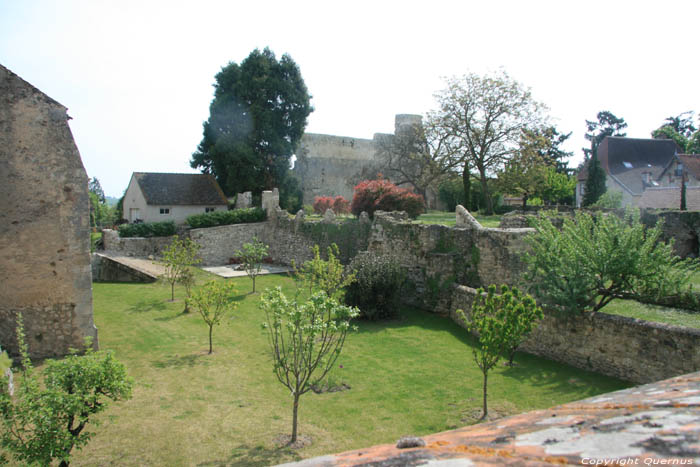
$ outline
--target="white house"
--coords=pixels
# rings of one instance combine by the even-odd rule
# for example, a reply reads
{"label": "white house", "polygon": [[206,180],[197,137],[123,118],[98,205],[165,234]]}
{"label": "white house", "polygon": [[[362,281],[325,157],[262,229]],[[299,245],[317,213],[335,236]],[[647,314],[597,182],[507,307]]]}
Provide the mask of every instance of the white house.
{"label": "white house", "polygon": [[147,173],[141,172],[134,172],[124,197],[123,208],[123,215],[130,222],[140,221],[149,222],[173,221],[177,224],[183,224],[189,215],[228,209],[227,199],[213,176],[208,174]]}

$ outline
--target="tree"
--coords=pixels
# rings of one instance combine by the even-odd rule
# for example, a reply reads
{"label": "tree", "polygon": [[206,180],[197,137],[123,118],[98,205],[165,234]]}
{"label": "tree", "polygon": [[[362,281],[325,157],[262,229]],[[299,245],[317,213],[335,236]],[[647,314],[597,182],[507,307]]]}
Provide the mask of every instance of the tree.
{"label": "tree", "polygon": [[253,288],[251,293],[255,293],[255,284],[256,278],[259,274],[262,268],[263,259],[267,256],[269,247],[260,241],[259,241],[257,237],[253,237],[252,241],[243,245],[241,250],[238,250],[235,254],[240,260],[247,274],[252,280]]}
{"label": "tree", "polygon": [[541,157],[546,164],[554,167],[558,173],[570,173],[566,159],[570,158],[573,154],[572,152],[564,151],[561,146],[568,140],[572,133],[564,134],[559,132],[555,126],[548,126],[543,128],[527,128],[523,130],[519,144],[519,152],[523,153],[536,154]]}
{"label": "tree", "polygon": [[315,244],[312,249],[313,259],[304,262],[301,268],[297,269],[293,261],[294,276],[295,280],[308,290],[310,296],[315,291],[321,291],[325,292],[327,296],[338,300],[341,291],[355,280],[354,274],[344,274],[344,268],[338,259],[339,247],[334,243],[327,247],[327,260],[321,259],[319,246]]}
{"label": "tree", "polygon": [[524,256],[528,269],[525,276],[534,294],[540,301],[566,313],[596,312],[616,298],[632,299],[654,303],[676,302],[697,307],[689,282],[691,274],[698,266],[691,260],[682,260],[673,254],[672,243],[660,242],[662,222],[647,230],[640,221],[638,210],[628,210],[624,218],[600,213],[594,216],[585,212],[577,212],[574,218],[565,218],[561,230],[554,226],[548,216],[532,218],[537,233],[526,238],[531,250]]}
{"label": "tree", "polygon": [[53,460],[59,460],[61,466],[69,466],[72,449],[80,449],[89,442],[92,434],[86,430],[92,416],[107,409],[109,401],[125,400],[131,397],[132,381],[126,374],[125,366],[117,361],[110,352],[93,352],[90,343],[86,343],[84,356],[73,354],[61,360],[47,360],[42,372],[43,378],[34,373],[24,336],[21,314],[17,321],[17,336],[22,362],[22,378],[14,397],[8,391],[0,391],[0,411],[3,428],[0,435],[3,448],[11,452],[21,462],[28,464],[50,465]]}
{"label": "tree", "polygon": [[439,109],[429,113],[426,128],[436,150],[435,158],[449,160],[443,165],[453,167],[462,166],[465,193],[469,193],[469,171],[472,166],[478,171],[488,214],[493,214],[493,201],[488,185],[488,176],[501,167],[503,163],[517,152],[519,140],[523,129],[543,126],[544,118],[544,106],[534,101],[529,90],[524,89],[519,83],[503,72],[490,76],[481,76],[472,73],[461,78],[448,80],[446,89],[436,94]]}
{"label": "tree", "polygon": [[165,270],[161,277],[171,285],[171,301],[174,301],[174,288],[175,284],[183,279],[183,275],[186,274],[189,267],[202,261],[196,257],[200,246],[188,238],[181,241],[176,234],[169,245],[163,249],[160,263],[165,266]]}
{"label": "tree", "polygon": [[96,177],[93,177],[89,182],[88,188],[90,193],[94,193],[97,196],[100,203],[105,203],[106,199],[103,190],[99,181]]}
{"label": "tree", "polygon": [[589,160],[587,176],[585,184],[583,203],[583,206],[589,206],[595,204],[598,200],[607,190],[606,183],[607,176],[605,171],[602,167],[598,158],[596,150],[590,160]]}
{"label": "tree", "polygon": [[[268,47],[261,51],[256,49],[239,65],[231,61],[216,76],[215,93],[210,108],[210,117],[203,125],[203,138],[190,162],[192,168],[201,168],[203,172],[213,174],[227,195],[248,191],[259,192],[277,187],[281,189],[288,187],[287,179],[291,157],[297,148],[311,111],[310,98],[298,67],[289,55],[283,55],[279,61]],[[287,199],[288,193],[280,192],[281,199]]]}
{"label": "tree", "polygon": [[264,291],[260,305],[266,316],[266,322],[262,325],[267,331],[274,367],[274,372],[279,382],[290,390],[293,400],[292,432],[290,444],[297,442],[297,431],[299,400],[301,396],[310,390],[311,386],[323,380],[334,365],[343,348],[348,332],[357,329],[350,325],[350,320],[358,315],[357,309],[342,305],[322,292],[315,292],[307,302],[301,303],[296,299],[288,300],[282,292],[280,287]]}
{"label": "tree", "polygon": [[575,189],[577,181],[575,177],[566,173],[560,172],[556,169],[552,167],[547,167],[544,176],[543,185],[536,191],[536,195],[542,199],[547,204],[572,204],[574,200]]}
{"label": "tree", "polygon": [[219,325],[223,317],[236,308],[237,304],[233,300],[235,292],[234,283],[226,281],[209,281],[194,292],[188,300],[188,307],[193,306],[208,326],[209,346],[209,354],[213,353],[212,335],[214,326]]}
{"label": "tree", "polygon": [[687,111],[675,117],[668,117],[665,124],[652,132],[652,137],[656,139],[671,139],[676,143],[683,153],[690,154],[695,154],[700,153],[700,131],[693,125],[692,120],[694,113],[693,111]]}
{"label": "tree", "polygon": [[483,408],[481,420],[485,419],[488,413],[487,402],[488,373],[497,363],[505,352],[509,353],[511,365],[513,355],[519,344],[532,329],[535,321],[542,317],[542,311],[536,304],[533,298],[528,295],[522,296],[518,289],[514,288],[512,290],[505,285],[501,286],[500,295],[496,293],[496,285],[490,285],[486,293],[482,287],[478,289],[468,319],[463,310],[457,310],[457,314],[464,322],[468,331],[477,336],[478,345],[472,348],[474,359],[483,374]]}
{"label": "tree", "polygon": [[616,117],[611,111],[601,111],[596,115],[597,121],[590,121],[586,120],[587,132],[584,136],[591,144],[591,148],[582,148],[586,162],[594,155],[597,154],[597,148],[606,136],[627,136],[622,131],[628,126],[624,119]]}

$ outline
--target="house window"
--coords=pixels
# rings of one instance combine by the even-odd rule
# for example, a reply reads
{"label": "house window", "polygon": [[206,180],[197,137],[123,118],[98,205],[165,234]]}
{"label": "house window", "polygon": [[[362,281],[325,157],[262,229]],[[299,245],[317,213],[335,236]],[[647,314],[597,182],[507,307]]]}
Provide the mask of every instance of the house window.
{"label": "house window", "polygon": [[213,212],[217,209],[214,207],[205,207],[205,211],[206,213]]}
{"label": "house window", "polygon": [[160,208],[160,214],[162,215],[166,215],[170,214],[170,208]]}

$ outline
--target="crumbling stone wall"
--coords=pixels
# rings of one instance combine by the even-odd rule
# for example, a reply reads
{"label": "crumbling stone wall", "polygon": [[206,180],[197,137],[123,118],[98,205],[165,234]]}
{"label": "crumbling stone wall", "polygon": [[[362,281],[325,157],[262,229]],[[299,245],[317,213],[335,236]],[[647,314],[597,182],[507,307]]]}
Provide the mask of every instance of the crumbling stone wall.
{"label": "crumbling stone wall", "polygon": [[200,266],[216,266],[227,264],[229,259],[235,256],[235,252],[241,249],[244,243],[251,242],[254,236],[264,241],[263,233],[265,229],[266,222],[259,223],[235,224],[208,228],[194,229],[189,232],[189,238],[200,246],[198,254],[198,258],[202,261]]}
{"label": "crumbling stone wall", "polygon": [[30,352],[33,357],[65,356],[70,348],[81,348],[86,337],[91,337],[97,346],[97,330],[93,321],[91,286],[88,179],[68,124],[67,109],[4,67],[0,65],[0,198],[2,202],[0,213],[0,344],[16,355],[15,322],[18,313],[22,313]]}
{"label": "crumbling stone wall", "polygon": [[[602,313],[564,316],[545,310],[544,318],[520,347],[522,351],[584,369],[638,383],[646,383],[700,370],[700,330]],[[452,290],[450,313],[451,319],[464,328],[464,322],[455,314],[457,309],[470,310],[477,290],[464,286],[455,286]]]}

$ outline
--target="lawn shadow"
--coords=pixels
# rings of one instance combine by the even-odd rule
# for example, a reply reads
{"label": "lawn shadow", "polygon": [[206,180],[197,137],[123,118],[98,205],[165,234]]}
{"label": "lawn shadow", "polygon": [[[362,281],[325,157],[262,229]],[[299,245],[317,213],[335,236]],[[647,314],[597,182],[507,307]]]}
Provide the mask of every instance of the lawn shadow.
{"label": "lawn shadow", "polygon": [[227,459],[210,461],[196,464],[201,467],[264,467],[272,465],[276,465],[284,462],[301,461],[301,456],[293,450],[287,447],[277,448],[269,448],[262,446],[251,447],[246,445],[241,445],[233,449],[231,456]]}
{"label": "lawn shadow", "polygon": [[192,314],[192,312],[188,313],[185,313],[181,311],[173,315],[154,318],[154,321],[164,321],[162,322],[174,320],[181,317],[186,316],[189,314]]}
{"label": "lawn shadow", "polygon": [[153,298],[155,299],[150,299],[142,300],[128,308],[127,311],[131,313],[138,313],[154,311],[162,311],[167,308],[166,303],[160,299]]}
{"label": "lawn shadow", "polygon": [[176,368],[193,367],[198,364],[209,365],[209,361],[201,359],[207,355],[199,354],[190,354],[181,356],[177,355],[165,357],[164,359],[159,360],[155,360],[151,362],[154,367],[162,369],[169,368]]}

